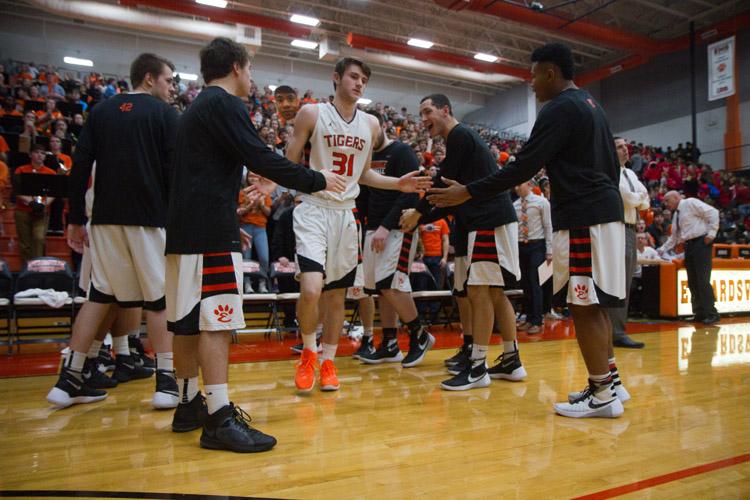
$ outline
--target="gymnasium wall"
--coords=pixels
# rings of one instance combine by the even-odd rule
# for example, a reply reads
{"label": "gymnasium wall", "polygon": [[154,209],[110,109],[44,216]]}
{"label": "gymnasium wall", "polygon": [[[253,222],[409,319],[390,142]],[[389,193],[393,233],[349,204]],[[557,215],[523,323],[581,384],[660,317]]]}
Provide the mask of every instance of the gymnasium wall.
{"label": "gymnasium wall", "polygon": [[[88,72],[86,68],[74,67],[66,68],[62,60],[64,54],[91,59],[95,62],[95,72],[114,75],[128,75],[130,62],[138,54],[145,51],[155,52],[168,58],[176,64],[178,71],[199,74],[198,52],[204,41],[186,41],[166,36],[150,36],[108,27],[103,28],[87,25],[76,25],[71,20],[39,21],[5,11],[0,14],[0,60],[9,59],[33,61],[39,63],[50,63],[68,70]],[[428,74],[417,78],[410,78],[388,69],[375,67],[373,77],[367,89],[367,97],[377,102],[408,108],[409,112],[416,112],[420,98],[430,93],[439,92],[447,94],[453,101],[457,116],[461,117],[465,114],[485,106],[488,95],[434,82]],[[327,96],[333,93],[331,81],[332,63],[307,61],[266,56],[259,54],[253,60],[253,78],[259,86],[283,83],[297,88],[302,92],[311,88],[316,96]]]}
{"label": "gymnasium wall", "polygon": [[[592,85],[590,90],[599,100],[606,110],[613,133],[645,144],[672,146],[691,140],[690,91],[690,55],[688,50],[678,53],[659,56],[648,63],[635,69],[618,74]],[[723,148],[726,116],[725,100],[708,101],[707,44],[701,44],[696,47],[696,98],[698,147],[704,152]],[[737,34],[736,41],[737,69],[743,143],[750,143],[750,29]],[[701,159],[718,168],[724,168],[724,152],[716,152]],[[750,165],[750,148],[745,148],[743,155],[743,165]]]}

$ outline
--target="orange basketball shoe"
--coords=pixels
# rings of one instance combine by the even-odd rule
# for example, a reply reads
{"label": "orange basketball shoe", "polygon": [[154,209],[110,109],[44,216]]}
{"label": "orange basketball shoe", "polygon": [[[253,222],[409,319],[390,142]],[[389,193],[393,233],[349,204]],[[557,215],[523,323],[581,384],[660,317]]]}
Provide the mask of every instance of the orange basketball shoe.
{"label": "orange basketball shoe", "polygon": [[296,366],[295,383],[297,389],[301,392],[311,392],[315,383],[315,369],[319,367],[317,360],[317,354],[311,350],[307,349],[303,349],[300,359]]}
{"label": "orange basketball shoe", "polygon": [[335,366],[332,360],[324,360],[320,369],[320,377],[321,391],[334,391],[339,390],[340,386]]}

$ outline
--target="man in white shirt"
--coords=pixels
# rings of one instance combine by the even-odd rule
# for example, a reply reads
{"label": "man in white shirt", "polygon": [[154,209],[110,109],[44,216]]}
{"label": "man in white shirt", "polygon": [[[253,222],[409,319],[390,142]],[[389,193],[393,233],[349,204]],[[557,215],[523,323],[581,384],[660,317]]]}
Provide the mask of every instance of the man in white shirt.
{"label": "man in white shirt", "polygon": [[624,209],[626,250],[625,254],[626,264],[626,295],[623,307],[607,309],[612,326],[613,346],[629,348],[643,348],[645,344],[631,339],[625,332],[631,284],[637,260],[636,247],[636,232],[635,227],[640,218],[638,211],[648,209],[650,205],[650,200],[648,192],[635,175],[626,165],[629,158],[629,154],[626,141],[619,137],[615,137],[614,142],[620,166],[620,175],[619,188],[623,202]]}
{"label": "man in white shirt", "polygon": [[513,204],[519,221],[519,260],[522,276],[521,281],[524,293],[524,311],[526,315],[526,321],[517,326],[517,330],[525,330],[529,334],[537,334],[542,331],[543,295],[539,279],[538,268],[546,260],[548,266],[552,260],[552,229],[550,205],[546,198],[537,195],[532,192],[531,181],[518,185],[515,189],[519,197]]}
{"label": "man in white shirt", "polygon": [[685,267],[687,271],[694,320],[709,324],[717,323],[720,319],[715,306],[715,299],[710,279],[712,267],[712,246],[719,227],[719,211],[696,198],[683,199],[682,195],[676,191],[670,191],[664,195],[664,203],[674,213],[672,221],[672,233],[667,241],[658,250],[660,255],[679,244],[684,242],[685,254]]}

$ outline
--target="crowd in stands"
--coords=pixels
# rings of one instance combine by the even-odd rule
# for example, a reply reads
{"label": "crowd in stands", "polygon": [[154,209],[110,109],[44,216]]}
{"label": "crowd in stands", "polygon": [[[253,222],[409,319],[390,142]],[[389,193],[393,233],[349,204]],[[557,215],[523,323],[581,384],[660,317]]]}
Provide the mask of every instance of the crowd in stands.
{"label": "crowd in stands", "polygon": [[[48,151],[43,164],[59,174],[66,174],[71,167],[71,155],[87,114],[100,101],[130,89],[124,78],[107,77],[93,72],[85,76],[63,73],[50,66],[31,63],[10,62],[0,66],[0,153],[0,206],[9,203],[11,173],[17,168],[31,162],[28,155],[34,144],[43,144]],[[682,191],[687,197],[697,197],[721,210],[721,224],[716,243],[747,243],[750,239],[750,181],[742,176],[725,170],[715,171],[700,162],[700,151],[689,142],[665,149],[633,142],[629,145],[631,167],[650,191],[651,208],[643,212],[638,231],[647,233],[651,246],[659,246],[670,234],[671,213],[662,206],[663,195],[670,190]],[[253,257],[264,263],[288,257],[288,235],[274,234],[275,226],[281,227],[285,212],[294,205],[294,194],[281,189],[261,203],[241,204],[239,216],[243,226],[254,235]],[[425,169],[433,169],[446,155],[442,139],[433,140],[421,125],[418,115],[408,110],[378,103],[369,106],[382,116],[388,138],[410,144]],[[267,145],[281,154],[292,131],[277,112],[272,88],[254,86],[246,101],[250,119]],[[524,139],[504,134],[481,125],[472,125],[487,142],[500,168],[522,147]],[[198,83],[181,81],[175,76],[174,107],[179,111],[186,109],[202,89]],[[535,178],[535,191],[549,197],[549,182],[543,168]],[[431,245],[426,256],[432,267],[443,251],[435,246],[441,244],[443,238],[431,239]],[[316,98],[310,90],[300,94],[302,104],[331,101],[333,96]],[[54,231],[63,228],[62,219],[50,224]]]}

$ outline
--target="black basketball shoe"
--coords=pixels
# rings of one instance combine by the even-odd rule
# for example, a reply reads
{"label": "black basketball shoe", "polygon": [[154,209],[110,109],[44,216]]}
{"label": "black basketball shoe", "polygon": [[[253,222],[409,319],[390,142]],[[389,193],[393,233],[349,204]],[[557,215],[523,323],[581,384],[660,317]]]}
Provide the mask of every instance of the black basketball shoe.
{"label": "black basketball shoe", "polygon": [[179,401],[179,391],[174,371],[164,370],[156,370],[156,389],[152,399],[152,404],[155,409],[166,409],[177,408]]}
{"label": "black basketball shoe", "polygon": [[410,336],[410,341],[409,350],[401,365],[406,368],[414,367],[420,364],[427,352],[435,343],[435,339],[423,326],[418,333],[415,333]]}
{"label": "black basketball shoe", "polygon": [[98,362],[98,358],[87,358],[84,363],[84,367],[82,373],[83,380],[88,387],[95,389],[104,389],[113,388],[118,385],[118,381],[111,377],[107,376],[105,372],[100,369]]}
{"label": "black basketball shoe", "polygon": [[403,360],[403,354],[400,350],[398,345],[397,338],[384,339],[383,340],[377,350],[369,354],[360,355],[359,360],[366,364],[377,364],[393,362],[399,362]]}
{"label": "black basketball shoe", "polygon": [[266,434],[250,426],[251,419],[249,415],[232,403],[230,403],[207,417],[205,422],[200,440],[201,447],[209,449],[226,450],[243,453],[267,451],[274,447],[277,441],[274,437]]}
{"label": "black basketball shoe", "polygon": [[120,383],[138,379],[150,378],[154,373],[155,370],[137,366],[132,356],[117,355],[116,360],[116,364],[113,376]]}
{"label": "black basketball shoe", "polygon": [[521,362],[517,349],[511,353],[502,353],[496,360],[496,364],[487,371],[492,379],[501,379],[513,381],[522,381],[527,375],[526,371]]}
{"label": "black basketball shoe", "polygon": [[96,359],[99,366],[103,367],[105,372],[109,371],[113,371],[115,368],[115,361],[110,351],[109,346],[103,344],[99,351],[98,355]]}
{"label": "black basketball shoe", "polygon": [[486,364],[483,360],[475,366],[468,366],[462,371],[450,379],[446,380],[441,383],[441,387],[446,390],[455,391],[461,391],[478,388],[488,387],[491,383],[490,377],[487,371]]}
{"label": "black basketball shoe", "polygon": [[373,336],[362,336],[361,344],[356,352],[351,356],[355,359],[360,359],[361,356],[366,355],[374,354],[376,350],[373,344]]}
{"label": "black basketball shoe", "polygon": [[107,393],[103,390],[90,388],[83,382],[81,374],[77,374],[67,368],[62,368],[58,381],[47,395],[47,401],[56,406],[62,408],[77,404],[91,403],[103,400],[107,397]]}
{"label": "black basketball shoe", "polygon": [[449,368],[459,364],[464,363],[470,358],[472,348],[472,344],[463,344],[458,350],[455,355],[445,360],[444,361],[445,366]]}
{"label": "black basketball shoe", "polygon": [[129,350],[137,366],[147,368],[156,369],[156,363],[154,359],[150,357],[145,353],[145,349],[139,337],[128,336]]}
{"label": "black basketball shoe", "polygon": [[188,432],[200,428],[205,424],[208,414],[205,398],[199,391],[192,401],[186,403],[180,402],[176,408],[173,419],[172,426],[172,431],[177,433]]}

